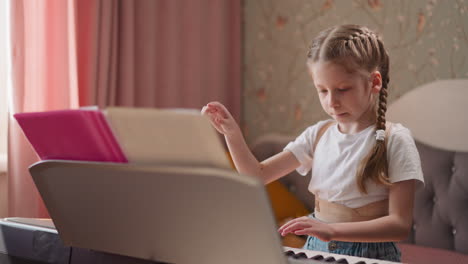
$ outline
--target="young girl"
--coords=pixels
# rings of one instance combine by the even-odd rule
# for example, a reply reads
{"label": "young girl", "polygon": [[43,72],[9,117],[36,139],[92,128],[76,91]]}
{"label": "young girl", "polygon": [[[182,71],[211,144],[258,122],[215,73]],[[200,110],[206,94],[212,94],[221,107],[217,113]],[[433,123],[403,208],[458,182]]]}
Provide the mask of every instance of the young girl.
{"label": "young girl", "polygon": [[399,124],[389,124],[385,118],[389,77],[389,59],[381,39],[367,28],[355,25],[341,25],[324,30],[314,39],[308,52],[307,65],[323,109],[332,119],[320,122],[307,128],[295,141],[289,143],[283,151],[259,163],[249,149],[237,124],[223,105],[214,101],[203,107],[202,113],[210,118],[212,125],[224,136],[236,167],[240,173],[258,176],[267,184],[295,170],[304,175],[312,171],[309,189],[316,197],[314,214],[289,221],[278,229],[281,234],[309,235],[303,248],[313,250],[393,261],[400,261],[400,253],[394,242],[406,239],[412,224],[413,199],[416,181],[423,181],[419,157],[415,144],[408,129]]}

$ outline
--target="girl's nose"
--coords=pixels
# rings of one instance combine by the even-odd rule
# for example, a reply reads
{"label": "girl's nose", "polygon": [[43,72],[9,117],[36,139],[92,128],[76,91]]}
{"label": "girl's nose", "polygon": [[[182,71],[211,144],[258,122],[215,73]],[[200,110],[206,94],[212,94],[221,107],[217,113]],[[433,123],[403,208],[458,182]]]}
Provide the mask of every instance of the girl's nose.
{"label": "girl's nose", "polygon": [[340,106],[340,104],[336,94],[332,92],[330,92],[329,97],[329,107],[334,108],[336,108]]}

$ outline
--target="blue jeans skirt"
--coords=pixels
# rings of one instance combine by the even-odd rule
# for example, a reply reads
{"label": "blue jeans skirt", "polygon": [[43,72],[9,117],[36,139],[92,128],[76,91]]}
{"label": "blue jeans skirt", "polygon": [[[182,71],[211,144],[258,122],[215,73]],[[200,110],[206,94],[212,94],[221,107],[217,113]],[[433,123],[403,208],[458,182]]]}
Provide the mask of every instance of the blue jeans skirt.
{"label": "blue jeans skirt", "polygon": [[[322,241],[317,238],[312,236],[308,236],[306,243],[304,245],[303,249],[327,252],[335,254],[340,254],[361,257],[397,262],[401,262],[401,253],[397,246],[395,242],[350,242],[338,241],[334,240],[327,242]],[[314,218],[312,215],[308,216]]]}

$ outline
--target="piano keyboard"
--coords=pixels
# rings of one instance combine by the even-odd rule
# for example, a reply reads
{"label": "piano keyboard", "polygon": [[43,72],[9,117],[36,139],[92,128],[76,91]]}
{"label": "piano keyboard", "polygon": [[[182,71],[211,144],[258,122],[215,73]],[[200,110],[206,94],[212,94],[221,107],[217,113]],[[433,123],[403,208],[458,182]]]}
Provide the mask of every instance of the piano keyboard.
{"label": "piano keyboard", "polygon": [[374,259],[358,257],[336,254],[329,253],[325,252],[308,250],[288,247],[283,247],[285,255],[286,255],[290,264],[321,264],[325,263],[332,264],[389,264],[394,264],[397,262],[386,261]]}

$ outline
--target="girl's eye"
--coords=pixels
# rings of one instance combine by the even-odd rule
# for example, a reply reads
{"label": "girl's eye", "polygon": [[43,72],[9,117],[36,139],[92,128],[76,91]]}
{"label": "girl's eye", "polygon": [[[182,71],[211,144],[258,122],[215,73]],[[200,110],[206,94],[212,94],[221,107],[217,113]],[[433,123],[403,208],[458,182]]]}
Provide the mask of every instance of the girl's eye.
{"label": "girl's eye", "polygon": [[341,89],[337,89],[341,92],[344,92],[350,90],[350,88],[345,88]]}
{"label": "girl's eye", "polygon": [[323,93],[321,94],[326,93],[327,93],[327,90],[319,90],[319,93]]}

